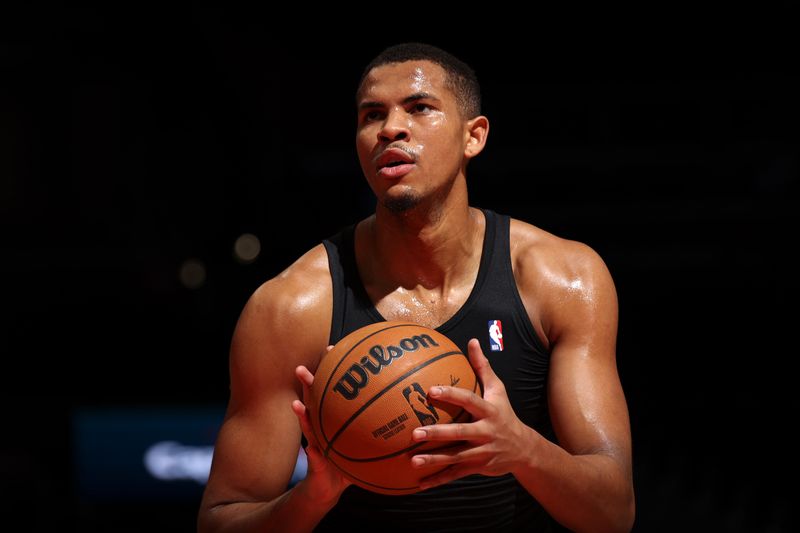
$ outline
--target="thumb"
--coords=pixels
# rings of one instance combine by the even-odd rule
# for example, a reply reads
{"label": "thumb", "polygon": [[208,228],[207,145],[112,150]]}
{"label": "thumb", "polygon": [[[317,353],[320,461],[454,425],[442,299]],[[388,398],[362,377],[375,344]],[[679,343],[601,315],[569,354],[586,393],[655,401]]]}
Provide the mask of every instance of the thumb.
{"label": "thumb", "polygon": [[493,370],[488,360],[484,354],[478,340],[474,338],[468,342],[468,355],[470,363],[482,385],[483,393],[488,388],[493,387],[502,386],[502,383]]}
{"label": "thumb", "polygon": [[308,470],[312,472],[319,472],[323,471],[328,467],[328,463],[322,452],[315,443],[307,446],[305,450],[307,459]]}

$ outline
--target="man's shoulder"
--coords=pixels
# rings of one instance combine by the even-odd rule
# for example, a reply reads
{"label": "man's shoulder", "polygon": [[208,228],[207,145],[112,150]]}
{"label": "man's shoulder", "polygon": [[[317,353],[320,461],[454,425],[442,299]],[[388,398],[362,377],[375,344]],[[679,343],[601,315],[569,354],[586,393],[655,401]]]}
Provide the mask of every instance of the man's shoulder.
{"label": "man's shoulder", "polygon": [[281,272],[265,282],[255,290],[251,298],[253,304],[276,306],[288,313],[308,305],[312,305],[319,301],[320,297],[331,290],[330,278],[327,253],[323,245],[319,243],[298,258]]}
{"label": "man's shoulder", "polygon": [[[278,359],[282,359],[282,364],[292,368],[295,364],[316,365],[317,358],[328,342],[332,312],[332,286],[328,272],[327,259],[324,247],[320,244],[309,250],[276,276],[263,283],[251,294],[239,318],[234,339],[234,353],[240,361],[251,361],[254,365],[275,364]],[[284,346],[283,339],[291,339],[292,350],[275,351],[277,346]]]}
{"label": "man's shoulder", "polygon": [[315,327],[328,328],[332,309],[332,291],[326,253],[323,245],[319,244],[308,251],[277,275],[261,284],[251,295],[244,308],[243,317],[247,319],[247,323],[257,323],[264,331],[295,330],[297,324],[304,324],[306,328]]}
{"label": "man's shoulder", "polygon": [[528,248],[532,248],[541,252],[549,252],[562,254],[583,253],[593,253],[594,251],[585,243],[560,236],[533,224],[520,219],[510,217],[510,241],[513,246]]}
{"label": "man's shoulder", "polygon": [[583,242],[558,236],[544,229],[519,219],[511,218],[510,227],[510,243],[513,262],[516,270],[525,271],[529,274],[545,272],[552,275],[572,277],[598,268],[603,269],[604,265],[602,258],[592,247]]}

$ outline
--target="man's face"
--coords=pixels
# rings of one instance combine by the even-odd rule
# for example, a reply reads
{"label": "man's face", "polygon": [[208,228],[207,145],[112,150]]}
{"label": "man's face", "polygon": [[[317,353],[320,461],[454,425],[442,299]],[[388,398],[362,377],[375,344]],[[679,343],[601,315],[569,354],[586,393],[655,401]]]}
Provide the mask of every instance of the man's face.
{"label": "man's face", "polygon": [[428,61],[410,61],[389,64],[374,68],[365,79],[358,94],[358,120],[356,142],[361,167],[380,204],[395,212],[402,212],[417,205],[436,191],[445,191],[463,168],[464,151],[468,138],[465,121],[460,113],[455,96],[445,85],[446,73],[440,66]]}

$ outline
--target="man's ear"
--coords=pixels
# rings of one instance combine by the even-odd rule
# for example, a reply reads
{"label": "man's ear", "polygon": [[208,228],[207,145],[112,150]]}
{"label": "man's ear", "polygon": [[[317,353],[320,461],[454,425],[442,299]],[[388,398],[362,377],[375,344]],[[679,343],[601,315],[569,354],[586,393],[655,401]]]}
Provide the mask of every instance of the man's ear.
{"label": "man's ear", "polygon": [[487,117],[481,115],[467,121],[465,133],[466,139],[466,144],[464,154],[467,159],[471,159],[480,153],[484,147],[488,136],[489,128],[489,122]]}

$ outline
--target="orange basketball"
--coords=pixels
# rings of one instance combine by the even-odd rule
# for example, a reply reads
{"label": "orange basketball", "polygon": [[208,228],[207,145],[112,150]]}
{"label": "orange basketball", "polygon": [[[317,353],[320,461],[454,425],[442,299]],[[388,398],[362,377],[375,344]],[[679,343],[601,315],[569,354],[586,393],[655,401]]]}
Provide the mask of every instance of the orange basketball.
{"label": "orange basketball", "polygon": [[476,376],[466,357],[450,339],[435,330],[417,324],[399,321],[388,321],[368,325],[351,333],[339,341],[323,358],[315,374],[314,382],[306,402],[318,446],[325,456],[354,483],[370,491],[394,495],[419,492],[419,480],[443,468],[439,467],[413,468],[410,460],[413,455],[443,445],[435,442],[415,442],[410,435],[415,428],[428,425],[470,421],[471,415],[461,407],[443,402],[429,401],[427,391],[434,385],[458,386],[481,394],[481,389]]}

